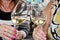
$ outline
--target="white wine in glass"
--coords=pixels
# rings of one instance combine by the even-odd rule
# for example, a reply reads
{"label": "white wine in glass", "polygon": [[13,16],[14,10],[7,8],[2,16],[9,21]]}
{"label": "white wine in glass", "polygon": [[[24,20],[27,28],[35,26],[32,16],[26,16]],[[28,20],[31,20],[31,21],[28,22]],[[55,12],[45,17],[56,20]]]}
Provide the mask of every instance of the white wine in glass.
{"label": "white wine in glass", "polygon": [[26,18],[18,16],[14,16],[13,18],[12,16],[12,20],[13,24],[18,25],[19,25],[25,22]]}
{"label": "white wine in glass", "polygon": [[36,25],[39,26],[43,26],[45,23],[46,18],[44,14],[43,16],[43,13],[38,10],[34,9],[36,10],[33,9],[32,11],[31,18],[32,22]]}
{"label": "white wine in glass", "polygon": [[41,18],[32,18],[32,22],[36,25],[44,25],[45,23],[45,19]]}
{"label": "white wine in glass", "polygon": [[[11,21],[12,21],[14,28],[18,29],[19,28],[19,25],[21,25],[26,22],[26,19],[27,19],[27,14],[26,13],[24,13],[26,11],[27,8],[27,5],[24,2],[21,3],[21,1],[18,1],[18,2],[15,7],[11,15]],[[17,32],[16,32],[16,35],[17,35]],[[22,27],[22,26],[21,27]],[[15,39],[14,40],[15,40]]]}
{"label": "white wine in glass", "polygon": [[11,15],[11,19],[14,26],[15,28],[19,27],[17,26],[20,25],[25,22],[26,18],[27,18],[27,14],[26,14],[22,12],[26,11],[27,5],[23,2],[22,4],[21,1],[18,1],[18,2],[15,7]]}

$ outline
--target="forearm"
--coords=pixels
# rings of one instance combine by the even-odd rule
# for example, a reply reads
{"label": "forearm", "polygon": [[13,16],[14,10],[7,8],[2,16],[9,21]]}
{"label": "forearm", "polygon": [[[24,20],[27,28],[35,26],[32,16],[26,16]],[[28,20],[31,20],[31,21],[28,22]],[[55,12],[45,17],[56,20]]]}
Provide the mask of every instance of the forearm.
{"label": "forearm", "polygon": [[43,12],[46,17],[46,21],[44,22],[46,22],[44,26],[44,31],[47,32],[48,30],[49,24],[50,26],[51,18],[51,13],[52,15],[51,10],[52,6],[51,8],[52,2],[49,2],[45,9],[44,8]]}

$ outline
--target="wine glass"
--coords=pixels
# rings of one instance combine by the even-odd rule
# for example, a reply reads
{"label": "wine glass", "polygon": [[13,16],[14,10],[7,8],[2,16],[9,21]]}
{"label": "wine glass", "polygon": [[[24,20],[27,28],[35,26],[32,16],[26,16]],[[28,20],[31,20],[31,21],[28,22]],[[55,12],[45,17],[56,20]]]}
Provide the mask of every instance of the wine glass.
{"label": "wine glass", "polygon": [[[46,16],[42,13],[43,12],[38,9],[39,8],[32,7],[31,18],[32,22],[36,25],[43,28],[43,25],[45,24]],[[34,29],[36,27],[35,25]]]}
{"label": "wine glass", "polygon": [[11,15],[12,24],[13,22],[15,29],[17,25],[20,25],[25,22],[26,18],[27,18],[27,14],[23,13],[26,11],[27,7],[25,4],[25,3],[20,4],[22,3],[20,2],[18,2],[13,11]]}
{"label": "wine glass", "polygon": [[27,7],[26,3],[25,3],[22,1],[18,1],[18,2],[13,10],[12,14],[11,15],[11,19],[14,26],[14,28],[18,29],[19,26],[17,25],[20,25],[26,22],[27,18],[27,12],[26,14]]}

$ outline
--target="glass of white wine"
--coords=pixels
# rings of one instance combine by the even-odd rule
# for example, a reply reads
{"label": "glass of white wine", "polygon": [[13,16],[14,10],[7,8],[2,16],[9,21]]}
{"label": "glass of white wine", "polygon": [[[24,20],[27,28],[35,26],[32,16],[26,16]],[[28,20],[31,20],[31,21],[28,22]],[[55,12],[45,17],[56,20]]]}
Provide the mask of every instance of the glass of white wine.
{"label": "glass of white wine", "polygon": [[26,7],[25,3],[18,2],[15,7],[11,15],[11,19],[14,26],[16,28],[17,25],[20,25],[25,22],[26,18],[27,18],[27,14],[24,13],[25,10],[26,12],[27,5]]}
{"label": "glass of white wine", "polygon": [[[42,27],[45,23],[46,18],[45,14],[44,16],[42,12],[38,10],[33,8],[32,10],[31,19],[34,24],[40,27]],[[34,28],[35,28],[35,27],[34,26]]]}
{"label": "glass of white wine", "polygon": [[11,13],[11,18],[14,28],[18,29],[19,25],[23,24],[23,22],[24,24],[27,18],[27,14],[25,12],[27,8],[27,6],[24,2],[18,1],[18,2],[13,10],[12,15]]}

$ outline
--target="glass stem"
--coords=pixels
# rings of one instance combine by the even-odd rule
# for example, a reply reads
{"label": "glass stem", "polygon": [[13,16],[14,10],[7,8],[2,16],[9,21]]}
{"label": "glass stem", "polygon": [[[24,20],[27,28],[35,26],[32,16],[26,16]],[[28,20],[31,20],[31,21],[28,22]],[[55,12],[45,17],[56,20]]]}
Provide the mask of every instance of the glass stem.
{"label": "glass stem", "polygon": [[43,26],[41,25],[37,26],[41,28],[41,30],[43,30]]}
{"label": "glass stem", "polygon": [[17,29],[18,29],[18,25],[14,24],[14,28]]}

